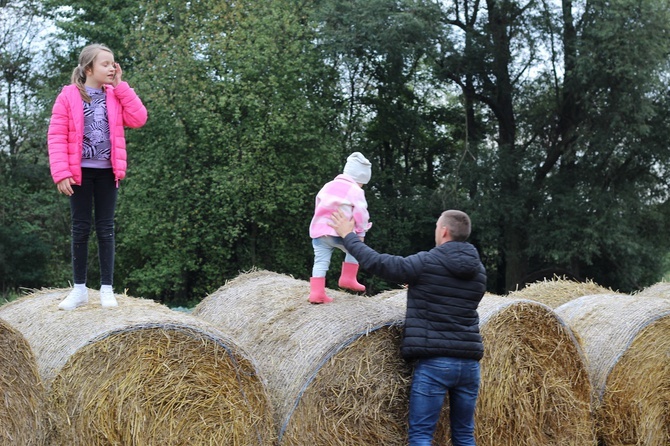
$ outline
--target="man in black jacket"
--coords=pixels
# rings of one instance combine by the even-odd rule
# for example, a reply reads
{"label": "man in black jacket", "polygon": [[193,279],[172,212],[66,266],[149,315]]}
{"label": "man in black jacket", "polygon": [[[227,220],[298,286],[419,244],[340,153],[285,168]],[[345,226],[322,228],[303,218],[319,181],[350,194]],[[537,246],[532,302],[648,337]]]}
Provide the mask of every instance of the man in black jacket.
{"label": "man in black jacket", "polygon": [[344,240],[345,247],[358,261],[362,268],[387,280],[408,285],[406,318],[400,354],[407,360],[415,362],[409,401],[409,446],[431,446],[435,430],[446,394],[449,394],[450,425],[453,446],[474,446],[474,415],[480,380],[479,362],[483,355],[483,346],[479,328],[478,306],[486,290],[486,272],[475,247],[466,241],[471,232],[471,221],[466,213],[455,210],[446,210],[438,219],[435,230],[435,248],[406,257],[378,253],[359,239],[353,231],[353,223],[340,212],[333,214],[331,225]]}

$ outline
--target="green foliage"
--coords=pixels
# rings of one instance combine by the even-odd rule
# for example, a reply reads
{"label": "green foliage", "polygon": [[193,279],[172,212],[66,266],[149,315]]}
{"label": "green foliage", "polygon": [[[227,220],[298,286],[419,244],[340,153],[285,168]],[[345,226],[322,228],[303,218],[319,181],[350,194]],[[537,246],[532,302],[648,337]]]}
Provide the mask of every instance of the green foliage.
{"label": "green foliage", "polygon": [[53,197],[57,195],[50,178],[46,160],[45,139],[48,108],[43,91],[47,69],[35,45],[40,40],[38,36],[44,22],[36,13],[37,2],[28,1],[24,2],[10,2],[0,9],[0,198],[0,293],[13,293],[21,287],[36,287],[53,285],[59,283],[61,267],[69,263],[69,256],[61,257],[61,242],[66,239],[61,237],[61,223],[68,214]]}
{"label": "green foliage", "polygon": [[[70,43],[70,55],[74,56],[87,43],[101,43],[106,45],[115,52],[116,58],[124,64],[131,62],[128,58],[129,50],[126,45],[126,37],[138,20],[141,12],[137,1],[131,0],[42,0],[42,13],[56,22],[60,33],[60,38]],[[76,58],[74,58],[75,63],[67,65],[72,67],[76,66]]]}
{"label": "green foliage", "polygon": [[[566,78],[563,94],[576,99],[573,105],[567,99],[556,108],[562,128],[550,129],[546,134],[545,147],[560,149],[560,156],[550,172],[541,184],[541,199],[536,202],[533,229],[530,233],[532,258],[537,262],[563,266],[580,275],[629,292],[660,278],[662,259],[670,247],[664,216],[657,211],[658,203],[665,201],[667,181],[658,174],[667,169],[669,158],[667,152],[668,125],[667,80],[657,74],[667,66],[670,42],[653,36],[661,29],[667,29],[670,10],[656,2],[633,3],[621,1],[606,4],[592,3],[584,15],[578,56]],[[550,104],[555,92],[549,91],[538,103]],[[537,110],[545,116],[556,116],[550,105],[548,110]],[[554,143],[569,135],[572,139],[562,144]],[[529,145],[540,153],[541,147]],[[556,235],[547,241],[547,234]]]}
{"label": "green foliage", "polygon": [[[635,2],[623,0],[615,2],[589,2],[584,10],[574,9],[569,1],[562,10],[547,4],[529,4],[522,14],[516,3],[489,1],[486,11],[469,2],[454,2],[455,7],[445,6],[441,51],[435,55],[436,72],[445,82],[454,83],[462,90],[465,103],[488,135],[497,137],[496,144],[487,144],[475,130],[466,169],[455,180],[464,207],[473,209],[473,220],[483,227],[479,234],[485,250],[497,257],[497,265],[489,264],[490,290],[500,293],[513,288],[540,270],[566,270],[578,277],[589,277],[610,287],[630,289],[659,276],[657,266],[670,247],[664,225],[657,225],[662,237],[646,234],[640,239],[639,218],[664,221],[652,208],[665,200],[666,181],[658,174],[667,170],[667,108],[667,75],[669,44],[667,35],[669,5],[653,1]],[[487,123],[495,123],[494,131],[487,130]]]}
{"label": "green foliage", "polygon": [[[347,154],[361,150],[373,163],[373,176],[366,190],[373,225],[366,242],[381,251],[405,255],[432,247],[435,219],[444,208],[461,208],[471,215],[474,225],[471,241],[478,247],[489,273],[489,290],[499,294],[541,271],[564,271],[625,292],[660,279],[670,246],[666,173],[669,167],[670,105],[668,94],[670,6],[655,0],[591,1],[580,5],[507,1],[472,2],[295,0],[220,2],[215,0],[160,2],[145,0],[116,2],[43,0],[43,12],[56,20],[61,35],[45,49],[44,71],[25,68],[36,55],[0,49],[0,108],[5,112],[0,129],[0,211],[3,287],[65,285],[70,277],[68,200],[57,195],[49,178],[44,137],[51,104],[60,86],[68,82],[80,48],[89,41],[109,44],[149,111],[149,122],[141,130],[127,130],[129,167],[118,198],[116,284],[135,295],[158,299],[172,305],[191,305],[242,271],[257,267],[308,278],[313,258],[308,231],[315,196],[321,186],[340,172]],[[395,285],[361,273],[372,293]],[[16,270],[6,256],[9,251],[35,262]],[[20,107],[8,107],[8,80],[16,85]],[[329,270],[329,284],[336,280],[339,268]]]}
{"label": "green foliage", "polygon": [[27,287],[37,287],[45,285],[44,281],[49,253],[49,248],[29,225],[19,224],[15,224],[7,226],[0,227],[0,277],[4,278],[0,286],[0,292],[9,289],[16,289],[20,286]]}
{"label": "green foliage", "polygon": [[332,76],[315,55],[311,34],[300,24],[306,12],[293,2],[276,2],[254,9],[243,3],[232,6],[215,2],[170,4],[169,10],[158,4],[147,6],[143,31],[134,36],[139,70],[132,77],[149,110],[149,123],[129,139],[131,168],[118,204],[118,269],[132,293],[163,300],[170,303],[201,298],[244,270],[256,267],[308,277],[311,269],[311,246],[307,231],[315,195],[323,180],[337,174],[338,151],[334,144],[334,114],[329,93]]}
{"label": "green foliage", "polygon": [[67,208],[54,201],[57,192],[49,185],[50,177],[44,165],[37,164],[15,157],[10,158],[5,154],[0,153],[0,194],[3,198],[0,202],[0,291],[15,290],[21,287],[34,287],[51,286],[60,283],[60,267],[69,262],[69,256],[63,258],[58,248],[70,250],[66,239],[61,238],[59,228],[69,214]]}

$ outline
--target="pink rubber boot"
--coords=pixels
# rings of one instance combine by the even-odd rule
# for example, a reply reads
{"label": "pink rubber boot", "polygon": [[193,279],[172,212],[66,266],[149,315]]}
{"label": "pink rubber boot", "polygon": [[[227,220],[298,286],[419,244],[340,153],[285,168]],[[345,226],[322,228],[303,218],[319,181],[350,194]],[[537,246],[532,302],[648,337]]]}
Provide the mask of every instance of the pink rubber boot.
{"label": "pink rubber boot", "polygon": [[360,284],[357,280],[357,276],[359,265],[354,263],[343,262],[341,275],[338,282],[338,287],[348,289],[359,292],[364,292],[366,289],[364,285]]}
{"label": "pink rubber boot", "polygon": [[325,292],[325,287],[326,277],[310,277],[310,294],[308,299],[310,303],[315,304],[329,303],[333,301],[333,299],[327,296]]}

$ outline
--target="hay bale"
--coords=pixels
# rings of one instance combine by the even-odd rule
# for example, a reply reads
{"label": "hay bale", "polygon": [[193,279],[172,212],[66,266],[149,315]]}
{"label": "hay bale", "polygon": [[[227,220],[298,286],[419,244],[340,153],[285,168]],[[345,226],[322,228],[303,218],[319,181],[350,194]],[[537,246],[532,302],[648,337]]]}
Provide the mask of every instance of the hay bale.
{"label": "hay bale", "polygon": [[147,300],[118,295],[119,308],[101,309],[96,291],[89,291],[92,303],[74,311],[58,311],[57,306],[69,290],[45,290],[25,297],[0,308],[0,315],[14,325],[27,339],[35,353],[39,372],[47,388],[47,408],[52,427],[49,437],[50,445],[172,445],[195,444],[268,445],[276,443],[272,421],[271,408],[262,378],[246,353],[222,333],[203,321]]}
{"label": "hay bale", "polygon": [[635,295],[640,296],[649,296],[670,299],[670,283],[668,282],[662,281],[645,288]]}
{"label": "hay bale", "polygon": [[407,288],[400,288],[398,289],[392,289],[381,292],[375,295],[375,299],[376,298],[383,300],[390,300],[391,302],[395,302],[403,306],[403,302],[406,301],[407,292]]}
{"label": "hay bale", "polygon": [[579,339],[587,358],[588,368],[594,387],[599,438],[607,446],[627,445],[666,446],[670,443],[670,358],[670,300],[650,296],[606,295],[602,294],[582,297],[557,308],[556,312],[568,323]]}
{"label": "hay bale", "polygon": [[[378,296],[363,298],[328,290],[335,303],[316,307],[306,303],[310,288],[306,282],[267,272],[255,272],[240,276],[201,302],[193,313],[223,328],[259,360],[259,367],[268,377],[280,431],[281,444],[296,445],[315,444],[344,445],[380,444],[404,446],[407,442],[407,418],[410,368],[399,356],[400,329],[396,326],[403,323],[406,303],[406,290],[395,290]],[[593,420],[590,413],[590,386],[579,349],[570,331],[550,309],[542,304],[487,295],[479,307],[486,352],[482,364],[482,387],[477,413],[476,435],[479,445],[518,446],[543,444],[584,446],[595,443]],[[450,445],[446,408],[438,428],[437,445]]]}
{"label": "hay bale", "polygon": [[[486,352],[481,362],[481,383],[475,419],[475,433],[477,444],[483,446],[525,446],[548,445],[583,446],[596,444],[595,419],[592,414],[592,389],[585,363],[585,357],[573,333],[564,321],[548,306],[534,301],[504,297],[486,293],[479,306],[480,328]],[[447,403],[437,428],[435,445],[451,445]],[[387,301],[406,308],[407,291],[393,292]]]}
{"label": "hay bale", "polygon": [[[486,352],[481,362],[481,384],[476,413],[475,434],[478,446],[516,446],[558,445],[583,446],[596,445],[594,420],[591,414],[591,386],[579,347],[571,331],[550,308],[540,303],[486,294],[479,305],[480,328]],[[440,445],[450,445],[446,409],[439,426]]]}
{"label": "hay bale", "polygon": [[553,308],[557,307],[581,296],[597,294],[617,294],[609,288],[602,287],[591,280],[583,282],[579,282],[555,276],[550,280],[546,279],[528,284],[520,290],[509,292],[508,297],[516,299],[526,299],[540,302]]}
{"label": "hay bale", "polygon": [[0,445],[23,445],[28,446],[44,444],[45,424],[46,419],[44,411],[44,390],[38,373],[36,360],[30,346],[22,334],[5,321],[0,319],[0,394],[2,398],[0,402]]}
{"label": "hay bale", "polygon": [[357,296],[338,291],[327,290],[335,302],[325,305],[308,304],[309,283],[263,270],[241,275],[207,297],[195,308],[193,314],[210,322],[228,333],[258,361],[259,368],[266,377],[275,412],[278,435],[282,445],[374,445],[401,446],[407,443],[407,399],[409,383],[409,368],[399,355],[400,327],[404,315],[401,309],[378,298]]}

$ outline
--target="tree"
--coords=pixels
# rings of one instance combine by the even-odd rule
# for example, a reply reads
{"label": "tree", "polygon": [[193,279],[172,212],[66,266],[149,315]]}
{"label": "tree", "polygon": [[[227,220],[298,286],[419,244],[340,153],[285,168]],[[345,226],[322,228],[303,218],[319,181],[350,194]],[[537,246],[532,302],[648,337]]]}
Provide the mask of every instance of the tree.
{"label": "tree", "polygon": [[5,2],[0,9],[0,197],[0,292],[4,293],[22,286],[37,287],[52,284],[62,278],[60,271],[64,261],[59,248],[64,242],[60,236],[62,229],[60,215],[68,215],[59,202],[54,201],[55,192],[52,188],[46,160],[45,140],[47,119],[47,107],[43,90],[45,76],[44,63],[38,50],[44,43],[41,34],[48,25],[37,13],[33,2],[25,1]]}
{"label": "tree", "polygon": [[[636,251],[647,259],[668,248],[667,244],[656,245],[654,236],[634,246],[611,244],[616,230],[632,238],[641,212],[651,209],[665,183],[654,171],[668,163],[661,144],[649,140],[652,119],[659,125],[667,119],[662,97],[668,86],[661,73],[667,66],[668,44],[668,5],[653,2],[588,2],[578,8],[567,0],[556,10],[551,3],[489,0],[485,3],[454,2],[444,7],[445,41],[435,59],[440,79],[460,86],[467,104],[475,100],[485,109],[497,128],[496,143],[479,152],[469,171],[481,178],[476,194],[466,198],[478,202],[480,211],[476,215],[488,229],[488,243],[497,244],[501,260],[492,286],[499,292],[516,288],[528,274],[545,268],[570,270],[578,277],[585,271],[604,280],[607,267],[593,269],[594,265],[627,253],[625,261],[617,262],[620,278],[631,261],[629,254]],[[613,281],[605,284],[630,289],[633,283]],[[632,58],[632,46],[645,49]]]}
{"label": "tree", "polygon": [[[438,12],[432,2],[374,0],[346,2],[334,0],[321,2],[313,17],[318,33],[318,43],[326,60],[339,75],[338,101],[342,106],[342,158],[354,150],[363,152],[373,163],[372,179],[366,191],[373,226],[366,239],[378,250],[400,254],[409,254],[430,246],[434,221],[441,210],[433,195],[445,171],[458,156],[458,147],[453,144],[453,133],[459,131],[461,119],[454,125],[455,116],[445,109],[450,95],[432,88],[433,80],[426,64],[426,56],[437,37],[435,20]],[[371,289],[375,290],[389,286],[374,279]]]}
{"label": "tree", "polygon": [[0,150],[15,158],[21,155],[22,150],[26,148],[31,133],[36,127],[30,123],[38,112],[40,104],[35,100],[35,93],[41,81],[41,70],[37,69],[39,62],[36,55],[35,45],[38,39],[38,33],[43,26],[39,17],[35,15],[30,2],[11,2],[0,9]]}
{"label": "tree", "polygon": [[[404,255],[428,248],[435,217],[443,208],[462,208],[474,218],[473,238],[488,267],[491,291],[501,293],[543,273],[565,272],[623,290],[632,290],[656,279],[668,249],[667,225],[668,55],[668,4],[653,0],[525,1],[507,0],[429,2],[404,0],[225,2],[107,2],[45,0],[44,10],[62,32],[39,53],[48,55],[48,77],[33,69],[26,71],[20,51],[2,46],[1,113],[0,217],[15,216],[36,224],[19,226],[18,246],[36,236],[51,248],[46,276],[52,284],[67,281],[69,253],[66,201],[54,199],[48,179],[44,138],[48,112],[60,85],[68,83],[78,50],[87,42],[102,41],[113,48],[127,78],[149,107],[149,122],[142,130],[128,131],[129,175],[121,184],[117,223],[117,280],[132,293],[175,303],[193,302],[239,272],[256,266],[307,278],[313,260],[307,230],[317,190],[339,172],[349,152],[360,150],[373,161],[373,176],[366,193],[374,226],[367,241],[380,250]],[[390,285],[372,280],[373,292]]]}
{"label": "tree", "polygon": [[131,154],[129,174],[119,201],[118,259],[119,270],[134,293],[171,302],[194,300],[212,291],[242,270],[258,267],[308,276],[311,266],[311,248],[307,231],[315,195],[322,180],[335,171],[334,116],[330,97],[332,75],[320,61],[313,45],[314,38],[305,22],[310,2],[278,1],[263,4],[239,2],[234,5],[218,2],[147,4],[144,18],[131,40],[138,69],[134,79],[149,110],[149,123],[128,142],[138,148]]}

